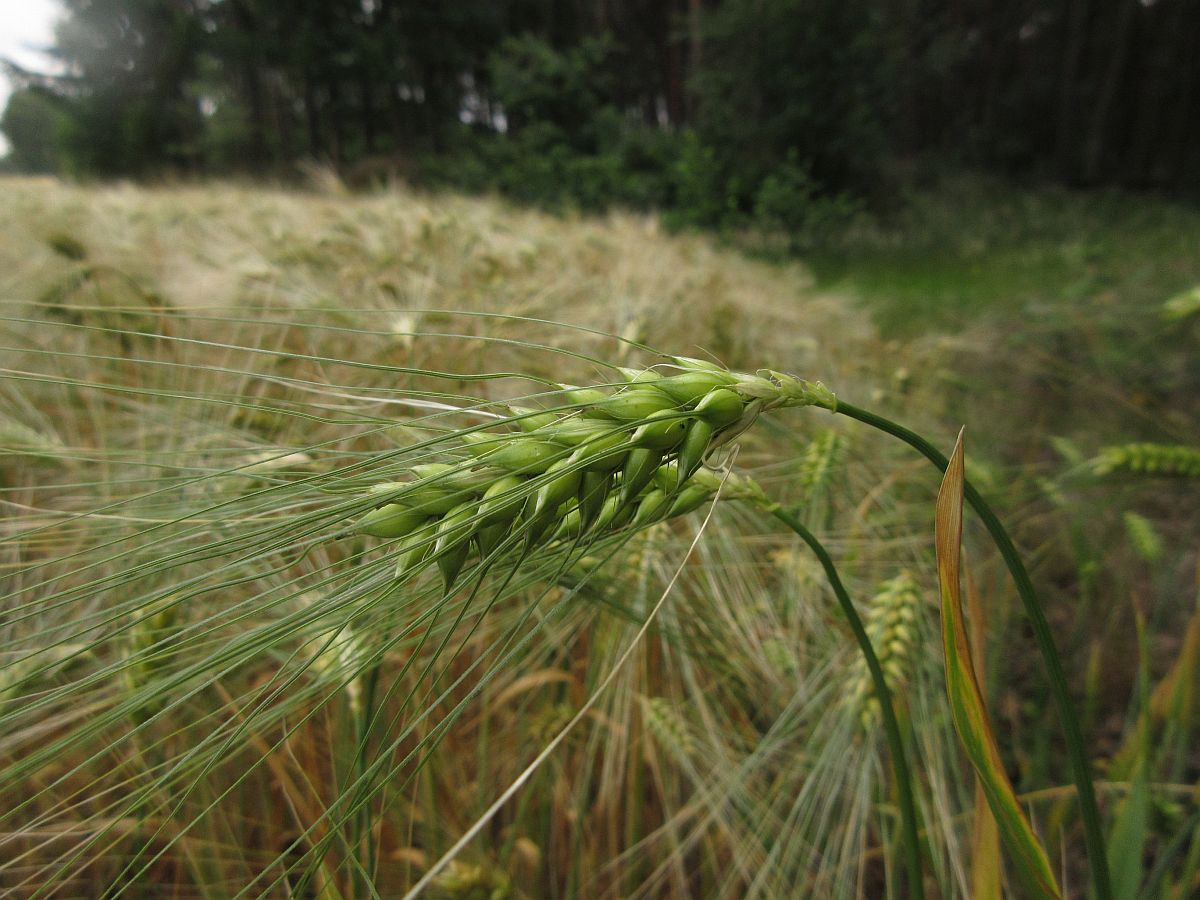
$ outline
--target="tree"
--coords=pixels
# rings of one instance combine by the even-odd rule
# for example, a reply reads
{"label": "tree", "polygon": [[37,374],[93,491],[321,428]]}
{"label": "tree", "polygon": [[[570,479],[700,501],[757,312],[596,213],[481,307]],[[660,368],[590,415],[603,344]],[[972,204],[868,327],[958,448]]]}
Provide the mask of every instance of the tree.
{"label": "tree", "polygon": [[789,159],[809,171],[818,183],[832,188],[861,187],[869,183],[889,145],[889,128],[892,118],[891,72],[885,20],[870,0],[726,0],[707,15],[703,23],[703,65],[694,77],[700,136],[747,186],[756,185],[778,165]]}
{"label": "tree", "polygon": [[0,119],[0,129],[7,137],[10,147],[7,165],[18,171],[32,173],[52,173],[59,169],[58,139],[64,124],[65,115],[60,102],[50,92],[36,86],[19,88],[11,95]]}
{"label": "tree", "polygon": [[65,0],[66,14],[58,29],[54,51],[70,74],[58,79],[57,91],[69,111],[61,147],[72,167],[82,172],[107,175],[134,174],[165,166],[190,167],[195,163],[195,143],[201,127],[201,115],[194,98],[187,96],[186,84],[194,74],[200,33],[197,0]]}

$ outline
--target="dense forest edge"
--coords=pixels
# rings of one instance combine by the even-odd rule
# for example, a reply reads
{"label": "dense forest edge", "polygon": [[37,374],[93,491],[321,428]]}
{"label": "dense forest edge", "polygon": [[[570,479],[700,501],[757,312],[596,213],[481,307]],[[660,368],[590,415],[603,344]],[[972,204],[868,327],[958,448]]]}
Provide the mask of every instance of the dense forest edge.
{"label": "dense forest edge", "polygon": [[1000,5],[980,0],[849,0],[673,0],[667,3],[506,0],[429,4],[376,0],[221,0],[66,0],[53,51],[60,74],[42,75],[4,63],[17,86],[0,121],[11,148],[7,170],[91,178],[235,175],[292,180],[307,162],[332,166],[350,187],[367,188],[396,179],[420,186],[494,192],[546,209],[597,211],[613,206],[660,211],[669,227],[773,230],[806,247],[903,205],[906,194],[953,170],[1064,188],[1117,188],[1193,198],[1200,183],[1200,157],[1191,151],[1200,135],[1200,8],[1179,0],[1036,0]]}

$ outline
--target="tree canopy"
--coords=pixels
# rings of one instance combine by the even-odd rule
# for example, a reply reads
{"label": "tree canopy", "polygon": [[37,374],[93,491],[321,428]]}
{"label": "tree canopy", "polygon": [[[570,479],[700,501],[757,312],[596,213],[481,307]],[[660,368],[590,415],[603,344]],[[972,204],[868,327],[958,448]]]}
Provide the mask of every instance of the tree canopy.
{"label": "tree canopy", "polygon": [[282,172],[301,159],[328,161],[352,179],[382,171],[507,191],[532,202],[595,207],[614,202],[676,210],[683,220],[705,223],[821,197],[874,195],[898,172],[917,173],[927,159],[1039,176],[1071,184],[1195,189],[1200,183],[1200,157],[1194,153],[1200,121],[1200,5],[1183,0],[716,0],[458,0],[66,0],[54,50],[68,74],[48,79],[13,70],[20,83],[0,121],[12,147],[9,167],[97,176],[142,176],[160,173]]}

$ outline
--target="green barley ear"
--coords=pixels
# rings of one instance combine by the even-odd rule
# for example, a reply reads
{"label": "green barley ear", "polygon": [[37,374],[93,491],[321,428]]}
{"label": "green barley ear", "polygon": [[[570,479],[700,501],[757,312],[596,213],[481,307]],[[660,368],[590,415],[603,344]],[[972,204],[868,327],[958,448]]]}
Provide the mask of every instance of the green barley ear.
{"label": "green barley ear", "polygon": [[662,489],[653,489],[642,496],[638,502],[638,506],[631,523],[632,527],[636,530],[646,527],[664,518],[672,506],[672,496]]}
{"label": "green barley ear", "polygon": [[620,495],[622,504],[627,504],[637,496],[645,486],[652,481],[663,460],[663,454],[647,448],[637,448],[629,452],[622,474]]}
{"label": "green barley ear", "polygon": [[630,441],[634,446],[666,452],[673,449],[683,442],[688,432],[687,421],[677,416],[670,410],[662,410],[649,414],[633,434]]}
{"label": "green barley ear", "polygon": [[611,477],[605,473],[592,471],[585,471],[582,477],[579,490],[579,509],[581,524],[583,528],[590,526],[600,514],[613,486]]}
{"label": "green barley ear", "polygon": [[677,705],[665,697],[651,697],[639,696],[639,703],[646,730],[658,746],[676,758],[689,758],[695,751],[695,742],[684,719],[678,712]]}
{"label": "green barley ear", "polygon": [[1162,311],[1165,318],[1172,320],[1182,320],[1200,312],[1200,286],[1195,286],[1170,298],[1163,304]]}
{"label": "green barley ear", "polygon": [[56,231],[47,235],[45,239],[46,245],[57,254],[71,261],[82,262],[88,255],[86,246],[77,238],[65,232]]}
{"label": "green barley ear", "polygon": [[[889,691],[894,699],[900,699],[908,682],[915,648],[919,645],[919,613],[922,597],[916,582],[908,571],[882,583],[871,600],[864,624],[879,659]],[[863,731],[871,732],[879,727],[881,711],[869,673],[861,657],[855,657],[846,702],[856,709]]]}
{"label": "green barley ear", "polygon": [[552,540],[572,541],[582,535],[585,528],[580,508],[578,506],[568,510],[558,521],[558,527],[553,531]]}
{"label": "green barley ear", "polygon": [[772,370],[770,374],[777,384],[781,395],[780,405],[799,406],[815,406],[837,412],[837,399],[833,392],[822,383],[800,379],[794,376]]}
{"label": "green barley ear", "polygon": [[587,406],[605,402],[610,395],[602,390],[594,388],[587,388],[565,384],[559,384],[558,387],[560,392],[559,396],[566,404],[582,406]]}
{"label": "green barley ear", "polygon": [[523,725],[528,736],[535,745],[542,746],[550,742],[570,722],[577,709],[568,702],[559,702],[543,705],[529,717],[523,720]]}
{"label": "green barley ear", "polygon": [[488,464],[518,474],[535,474],[545,472],[564,453],[558,445],[544,441],[531,440],[515,441],[507,437],[468,431],[460,436],[469,452]]}
{"label": "green barley ear", "polygon": [[765,400],[760,399],[753,399],[745,404],[740,417],[718,433],[713,442],[713,448],[721,446],[735,439],[755,424],[758,418],[766,408]]}
{"label": "green barley ear", "polygon": [[1067,463],[1072,466],[1082,465],[1085,461],[1084,454],[1076,444],[1066,437],[1060,436],[1050,436],[1049,442],[1054,451]]}
{"label": "green barley ear", "polygon": [[685,482],[699,469],[715,435],[715,428],[702,418],[697,418],[688,427],[686,435],[680,448],[677,467],[677,480],[674,486],[676,490],[681,489]]}
{"label": "green barley ear", "polygon": [[517,405],[509,405],[508,409],[512,417],[511,421],[523,431],[530,432],[552,425],[558,420],[555,414]]}
{"label": "green barley ear", "polygon": [[696,405],[695,409],[698,416],[715,428],[722,428],[738,422],[745,414],[747,405],[735,391],[724,388],[717,388],[705,395]]}
{"label": "green barley ear", "polygon": [[397,556],[393,572],[396,580],[403,580],[417,574],[432,557],[437,539],[440,521],[434,520],[411,536]]}
{"label": "green barley ear", "polygon": [[522,510],[529,501],[529,496],[523,489],[526,484],[525,480],[515,475],[508,475],[499,478],[486,490],[478,506],[478,530],[475,537],[480,556],[486,560],[512,530],[513,524]]}
{"label": "green barley ear", "polygon": [[[158,610],[148,615],[142,615],[129,630],[127,640],[129,664],[125,670],[126,684],[131,695],[153,694],[152,686],[159,675],[170,670],[172,651],[170,647],[171,637],[183,627],[180,618],[180,605],[174,597],[168,597],[160,602]],[[163,708],[163,698],[159,696],[147,699],[136,707],[132,717],[139,724],[146,722]]]}
{"label": "green barley ear", "polygon": [[455,506],[483,492],[496,476],[495,470],[479,469],[466,471],[447,464],[424,464],[413,467],[412,473],[417,476],[415,480],[407,482],[388,482],[375,485],[369,489],[369,494],[381,505],[396,504],[426,515],[443,515]]}
{"label": "green barley ear", "polygon": [[677,365],[684,369],[722,373],[728,373],[726,369],[718,364],[708,361],[690,357],[678,356],[671,356],[670,359]]}
{"label": "green barley ear", "polygon": [[380,538],[398,538],[406,536],[428,521],[430,515],[405,505],[393,503],[383,506],[371,511],[356,522],[354,529],[357,533]]}
{"label": "green barley ear", "polygon": [[479,507],[479,522],[481,526],[500,524],[510,524],[517,516],[529,497],[520,493],[521,489],[527,482],[516,475],[505,475],[494,481],[483,493]]}
{"label": "green barley ear", "polygon": [[622,467],[631,444],[626,434],[619,431],[599,435],[580,444],[572,454],[571,460],[586,471],[592,472],[609,473]]}
{"label": "green barley ear", "polygon": [[562,460],[548,468],[546,475],[551,479],[539,489],[536,496],[533,514],[536,517],[556,511],[564,503],[577,495],[582,479],[582,472],[568,460]]}
{"label": "green barley ear", "polygon": [[700,508],[713,496],[713,492],[708,487],[694,483],[690,483],[674,494],[673,498],[666,514],[666,518],[673,518],[684,515]]}
{"label": "green barley ear", "polygon": [[56,436],[26,425],[0,412],[0,462],[7,456],[23,457],[41,462],[62,464],[65,446]]}
{"label": "green barley ear", "polygon": [[1127,472],[1172,477],[1200,478],[1200,448],[1143,442],[1104,447],[1092,462],[1092,472],[1097,475],[1106,475],[1121,472]]}
{"label": "green barley ear", "polygon": [[1123,521],[1127,535],[1133,548],[1144,561],[1151,564],[1157,562],[1163,556],[1163,546],[1161,537],[1150,521],[1134,511],[1126,511],[1123,516]]}
{"label": "green barley ear", "polygon": [[623,503],[619,494],[611,493],[605,500],[593,526],[593,531],[600,532],[608,530],[619,530],[625,526],[634,513],[634,508],[631,504]]}
{"label": "green barley ear", "polygon": [[467,864],[454,860],[447,865],[446,869],[435,878],[431,886],[435,888],[439,896],[449,898],[462,898],[462,900],[507,900],[516,896],[509,875],[492,866]]}
{"label": "green barley ear", "polygon": [[652,383],[654,388],[665,393],[679,403],[692,403],[698,401],[711,392],[720,388],[726,388],[736,383],[737,379],[732,373],[713,371],[693,371],[662,378]]}
{"label": "green barley ear", "polygon": [[468,501],[448,512],[438,525],[434,553],[443,578],[444,588],[448,591],[452,588],[468,557],[470,550],[470,541],[479,526],[476,519],[477,507],[476,502]]}
{"label": "green barley ear", "polygon": [[654,414],[662,411],[676,409],[680,404],[664,393],[652,387],[632,387],[594,403],[586,413],[590,416],[614,419],[620,421],[635,422],[645,420]]}
{"label": "green barley ear", "polygon": [[535,431],[533,435],[536,439],[562,445],[566,447],[575,447],[592,442],[606,436],[623,435],[622,431],[614,430],[612,423],[577,417],[570,417],[561,419],[555,418]]}
{"label": "green barley ear", "polygon": [[523,548],[521,558],[546,543],[562,549],[568,541],[603,538],[627,526],[637,532],[663,519],[694,511],[723,489],[729,498],[768,505],[761,489],[748,479],[705,472],[701,467],[708,452],[750,427],[761,413],[778,407],[814,404],[811,384],[769,369],[749,376],[680,359],[681,373],[665,377],[652,370],[619,369],[630,385],[612,394],[596,388],[561,386],[560,397],[579,409],[561,412],[510,406],[511,416],[493,424],[516,429],[505,431],[467,429],[453,435],[470,459],[461,464],[425,463],[412,467],[413,481],[388,482],[370,491],[375,507],[358,520],[352,530],[381,539],[406,539],[394,566],[397,579],[419,572],[430,558],[438,564],[446,592],[453,588],[473,548],[485,559],[502,552],[510,534]]}
{"label": "green barley ear", "polygon": [[828,523],[837,497],[843,495],[839,488],[844,486],[846,478],[846,460],[849,444],[844,435],[831,429],[826,429],[819,432],[806,447],[800,459],[797,481],[808,509],[811,521]]}
{"label": "green barley ear", "polygon": [[663,374],[653,369],[640,369],[618,366],[617,370],[621,375],[624,380],[631,384],[655,383],[656,384],[663,378]]}
{"label": "green barley ear", "polygon": [[834,430],[823,430],[806,447],[801,459],[798,480],[800,485],[810,497],[822,494],[828,489],[840,473],[848,448],[848,442],[844,436]]}

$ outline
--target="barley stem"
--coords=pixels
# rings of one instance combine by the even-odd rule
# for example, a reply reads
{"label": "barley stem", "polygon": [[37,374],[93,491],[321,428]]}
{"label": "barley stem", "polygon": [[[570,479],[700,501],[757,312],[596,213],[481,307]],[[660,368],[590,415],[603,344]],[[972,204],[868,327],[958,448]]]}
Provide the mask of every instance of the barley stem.
{"label": "barley stem", "polygon": [[[1099,900],[1111,900],[1112,894],[1109,870],[1090,765],[1085,752],[1082,733],[1052,634],[1030,578],[1010,538],[994,512],[968,480],[964,487],[965,497],[991,535],[1013,579],[1022,601],[1046,669],[1050,689],[1064,730],[1068,756],[1077,790],[1095,896]],[[836,411],[887,433],[909,444],[944,472],[948,465],[948,459],[920,435],[890,420],[838,399]]]}
{"label": "barley stem", "polygon": [[[382,654],[365,673],[362,704],[357,716],[358,744],[356,751],[356,777],[361,781],[370,777],[369,744],[376,719],[376,704],[378,684],[383,663]],[[370,802],[365,802],[353,825],[357,831],[353,840],[353,851],[361,856],[361,875],[363,882],[361,888],[365,891],[373,891],[376,874],[375,820],[370,809]]]}
{"label": "barley stem", "polygon": [[906,896],[919,900],[924,896],[921,870],[919,834],[912,790],[912,778],[907,764],[902,737],[883,670],[859,615],[855,609],[830,556],[824,547],[799,519],[775,503],[768,506],[773,516],[787,526],[807,544],[821,564],[864,657],[877,693],[896,780],[904,835],[908,888]]}

